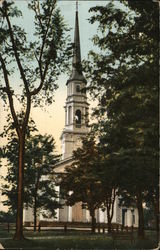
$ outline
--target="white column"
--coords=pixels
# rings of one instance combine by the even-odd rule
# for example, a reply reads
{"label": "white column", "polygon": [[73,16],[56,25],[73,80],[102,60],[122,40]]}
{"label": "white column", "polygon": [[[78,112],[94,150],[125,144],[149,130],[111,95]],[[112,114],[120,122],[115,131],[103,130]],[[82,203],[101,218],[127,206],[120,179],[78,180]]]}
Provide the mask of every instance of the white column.
{"label": "white column", "polygon": [[125,213],[125,221],[124,226],[127,226],[128,224],[128,219],[127,221],[128,217],[127,215],[128,213],[128,209]]}
{"label": "white column", "polygon": [[65,108],[65,127],[67,124],[67,108]]}
{"label": "white column", "polygon": [[105,211],[107,210],[103,211],[100,209],[99,210],[99,220],[101,223],[105,223],[106,222],[105,217],[106,217],[105,214],[106,214]]}
{"label": "white column", "polygon": [[72,220],[72,207],[70,205],[68,208],[68,221],[71,222]]}
{"label": "white column", "polygon": [[86,209],[82,209],[83,219],[82,217],[82,222],[86,222]]}
{"label": "white column", "polygon": [[68,125],[68,105],[66,105],[66,125]]}
{"label": "white column", "polygon": [[[70,206],[68,206],[68,221],[71,222],[72,220],[72,207]],[[69,191],[69,195],[70,195],[74,192],[71,191]]]}
{"label": "white column", "polygon": [[[56,218],[53,220],[59,221],[59,208],[58,208],[55,210],[56,214]],[[60,186],[55,186],[55,190],[56,190],[59,196],[60,193]],[[57,198],[57,201],[59,201],[59,198]]]}
{"label": "white column", "polygon": [[89,210],[86,209],[86,222],[90,222],[90,215]]}
{"label": "white column", "polygon": [[135,218],[135,222],[134,226],[137,227],[138,227],[138,211],[137,207],[134,211]]}

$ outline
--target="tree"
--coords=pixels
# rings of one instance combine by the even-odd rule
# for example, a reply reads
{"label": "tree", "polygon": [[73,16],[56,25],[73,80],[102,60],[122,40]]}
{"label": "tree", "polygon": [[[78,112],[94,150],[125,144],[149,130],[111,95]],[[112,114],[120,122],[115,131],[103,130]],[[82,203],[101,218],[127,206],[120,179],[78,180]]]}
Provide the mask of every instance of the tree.
{"label": "tree", "polygon": [[118,182],[117,178],[118,178],[117,170],[117,166],[112,159],[112,156],[109,154],[107,154],[107,150],[103,144],[102,139],[101,137],[98,147],[99,149],[99,157],[101,157],[101,159],[99,163],[100,165],[100,169],[97,174],[98,176],[99,181],[101,182],[101,186],[103,191],[103,210],[106,210],[107,212],[107,219],[108,229],[108,233],[111,233],[112,229],[112,225],[111,225],[114,213],[114,207],[115,201],[117,194],[118,186]]}
{"label": "tree", "polygon": [[2,224],[2,222],[4,223],[9,222],[7,223],[15,222],[15,218],[14,214],[13,214],[9,212],[0,211],[0,221]]}
{"label": "tree", "polygon": [[123,178],[120,179],[119,186],[136,201],[139,213],[139,226],[138,235],[144,238],[144,226],[143,209],[142,205],[150,189],[156,198],[158,184],[156,176],[158,176],[158,31],[158,13],[159,7],[157,3],[147,0],[144,5],[141,1],[124,1],[117,5],[111,1],[105,6],[99,6],[89,9],[94,14],[90,19],[91,24],[97,21],[99,26],[97,34],[93,38],[93,42],[99,49],[98,53],[91,51],[89,55],[90,60],[85,66],[90,82],[89,88],[94,97],[98,99],[99,103],[95,111],[95,115],[97,115],[99,123],[99,130],[105,132],[103,138],[113,159],[117,164],[118,168],[118,172]]}
{"label": "tree", "polygon": [[[55,163],[59,160],[59,155],[54,154],[55,148],[55,143],[53,137],[49,135],[36,135],[31,138],[26,145],[27,146],[26,155],[28,161],[26,160],[27,164],[31,166],[32,172],[32,181],[29,182],[30,176],[29,174],[26,178],[29,184],[30,197],[31,197],[27,205],[33,208],[34,212],[34,231],[36,231],[37,219],[37,214],[43,209],[43,214],[46,218],[54,216],[55,218],[56,214],[55,209],[60,208],[61,206],[58,201],[58,194],[55,189],[55,185],[53,181],[53,176],[52,179],[50,175],[54,173],[54,167]],[[31,175],[31,170],[30,173]]]}
{"label": "tree", "polygon": [[[18,154],[17,156],[18,148],[18,140],[17,135],[14,128],[14,123],[12,122],[12,118],[9,114],[5,122],[8,123],[4,126],[3,131],[0,136],[2,138],[6,138],[7,141],[5,145],[1,148],[1,152],[0,159],[6,159],[6,163],[5,166],[7,169],[7,176],[1,176],[1,178],[4,184],[2,184],[2,195],[6,195],[7,196],[7,200],[6,200],[2,203],[8,207],[10,212],[14,214],[16,217],[17,199],[17,179],[18,173],[17,175]],[[25,175],[29,177],[25,181],[25,192],[24,199],[25,203],[28,203],[30,195],[29,196],[29,191],[28,180],[30,184],[32,181],[33,171],[35,171],[30,164],[30,162],[25,162],[27,163],[24,165]],[[38,131],[33,120],[31,118],[28,123],[26,133],[26,137],[27,145],[31,135],[33,136]],[[22,116],[22,114],[18,114],[19,118],[20,120]],[[28,160],[29,161],[29,158],[25,158]],[[5,162],[4,160],[3,163]]]}
{"label": "tree", "polygon": [[92,233],[96,232],[95,231],[95,225],[96,221],[95,216],[95,210],[101,207],[103,199],[103,194],[101,186],[101,182],[99,181],[97,173],[99,169],[99,164],[97,160],[98,158],[98,153],[94,139],[90,138],[91,139],[83,139],[83,147],[78,149],[73,152],[73,157],[74,161],[71,166],[66,167],[65,172],[61,178],[60,185],[62,192],[63,197],[66,199],[66,204],[72,206],[78,202],[82,202],[82,207],[88,209],[90,213],[92,220]]}
{"label": "tree", "polygon": [[[55,82],[62,71],[68,63],[68,51],[65,50],[67,41],[65,33],[67,30],[62,17],[61,17],[59,9],[56,8],[56,0],[39,1],[33,0],[27,5],[34,16],[34,33],[30,42],[29,39],[23,28],[14,23],[15,18],[20,18],[22,14],[15,5],[14,1],[3,1],[2,5],[0,8],[0,31],[0,73],[3,78],[0,89],[2,98],[7,102],[8,100],[9,107],[14,123],[14,127],[18,136],[19,149],[17,173],[18,173],[17,202],[16,231],[14,239],[20,240],[24,238],[23,233],[23,201],[24,197],[23,193],[24,185],[24,162],[25,146],[26,130],[30,114],[31,106],[32,102],[36,106],[40,106],[44,103],[47,104],[51,104],[54,96],[53,93],[57,86]],[[15,108],[16,91],[18,88],[18,93],[17,98],[22,105],[24,111],[22,119],[19,121]],[[16,72],[20,80],[20,81],[11,86],[10,82],[14,81],[13,77]],[[17,87],[19,83],[20,88]]]}
{"label": "tree", "polygon": [[154,226],[154,222],[153,224],[154,219],[154,215],[153,208],[150,206],[149,206],[145,208],[144,211],[144,215],[145,227],[146,229],[151,228],[155,227]]}
{"label": "tree", "polygon": [[119,177],[117,169],[117,165],[114,159],[114,155],[111,154],[112,151],[108,143],[106,146],[106,134],[107,132],[103,129],[102,128],[103,121],[101,121],[101,127],[96,123],[92,125],[92,129],[94,132],[97,138],[98,143],[97,144],[98,153],[98,157],[97,161],[99,161],[99,168],[97,174],[98,178],[101,183],[101,185],[103,192],[103,210],[107,211],[108,234],[109,233],[111,233],[112,229],[112,225],[111,225],[114,213],[114,208],[115,200],[118,192],[118,183]]}
{"label": "tree", "polygon": [[116,170],[111,163],[111,159],[107,158],[103,151],[105,150],[102,145],[96,144],[94,136],[90,136],[82,140],[82,148],[78,148],[73,154],[74,161],[72,165],[67,167],[65,172],[62,176],[60,184],[64,197],[67,201],[67,205],[72,205],[78,202],[82,202],[82,207],[88,209],[90,213],[92,220],[92,232],[95,233],[95,210],[100,208],[104,211],[107,210],[108,230],[109,234],[111,231],[111,224],[114,212],[114,206],[116,195],[116,191],[117,187],[116,185],[115,174],[114,174]]}
{"label": "tree", "polygon": [[[59,155],[55,155],[55,143],[53,137],[49,135],[43,135],[38,134],[38,130],[36,129],[35,124],[31,119],[27,127],[26,145],[25,164],[24,163],[25,174],[24,197],[25,207],[28,208],[29,207],[33,209],[34,219],[34,231],[36,231],[37,221],[37,215],[40,210],[44,210],[43,215],[47,217],[56,216],[55,209],[60,207],[58,200],[57,202],[58,195],[55,189],[53,181],[50,177],[51,173],[53,173],[54,165],[59,159]],[[2,194],[8,197],[3,203],[9,207],[9,211],[15,215],[17,204],[16,205],[17,199],[16,200],[17,173],[16,175],[18,159],[17,155],[18,145],[18,139],[16,134],[14,130],[13,123],[9,122],[9,126],[6,126],[2,136],[7,136],[8,141],[7,145],[3,149],[3,158],[7,158],[7,167],[8,171],[6,177],[2,177],[5,183],[2,187]],[[9,121],[12,118],[9,115]]]}

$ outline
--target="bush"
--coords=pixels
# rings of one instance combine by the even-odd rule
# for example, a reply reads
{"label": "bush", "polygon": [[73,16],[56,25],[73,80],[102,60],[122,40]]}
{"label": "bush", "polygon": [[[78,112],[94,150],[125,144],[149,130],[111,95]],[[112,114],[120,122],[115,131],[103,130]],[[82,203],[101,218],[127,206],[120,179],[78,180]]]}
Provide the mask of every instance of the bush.
{"label": "bush", "polygon": [[15,215],[14,215],[10,212],[8,212],[0,211],[0,221],[1,223],[4,222],[2,223],[7,222],[12,223],[16,221],[15,218],[16,218]]}

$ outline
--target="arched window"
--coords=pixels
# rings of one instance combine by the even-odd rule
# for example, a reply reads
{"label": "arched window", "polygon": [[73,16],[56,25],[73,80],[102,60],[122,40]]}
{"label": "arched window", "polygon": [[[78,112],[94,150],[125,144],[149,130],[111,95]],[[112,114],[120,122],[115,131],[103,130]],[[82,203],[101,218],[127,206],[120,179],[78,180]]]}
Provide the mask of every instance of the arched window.
{"label": "arched window", "polygon": [[81,111],[80,110],[76,110],[75,116],[76,120],[76,124],[81,124]]}
{"label": "arched window", "polygon": [[80,92],[80,85],[76,85],[76,92]]}

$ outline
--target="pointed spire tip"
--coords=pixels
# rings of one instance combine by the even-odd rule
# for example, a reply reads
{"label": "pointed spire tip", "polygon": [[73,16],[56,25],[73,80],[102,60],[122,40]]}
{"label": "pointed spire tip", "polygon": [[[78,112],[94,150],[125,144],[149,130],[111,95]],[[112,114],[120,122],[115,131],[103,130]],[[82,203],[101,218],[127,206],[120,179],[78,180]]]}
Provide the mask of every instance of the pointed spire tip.
{"label": "pointed spire tip", "polygon": [[78,0],[76,0],[76,12],[78,12]]}
{"label": "pointed spire tip", "polygon": [[82,81],[85,83],[86,83],[86,79],[84,78],[81,66],[81,56],[80,41],[79,30],[78,13],[78,0],[76,0],[76,5],[75,22],[74,39],[73,57],[72,64],[72,72],[70,77],[67,83],[67,85],[69,81],[77,80]]}

